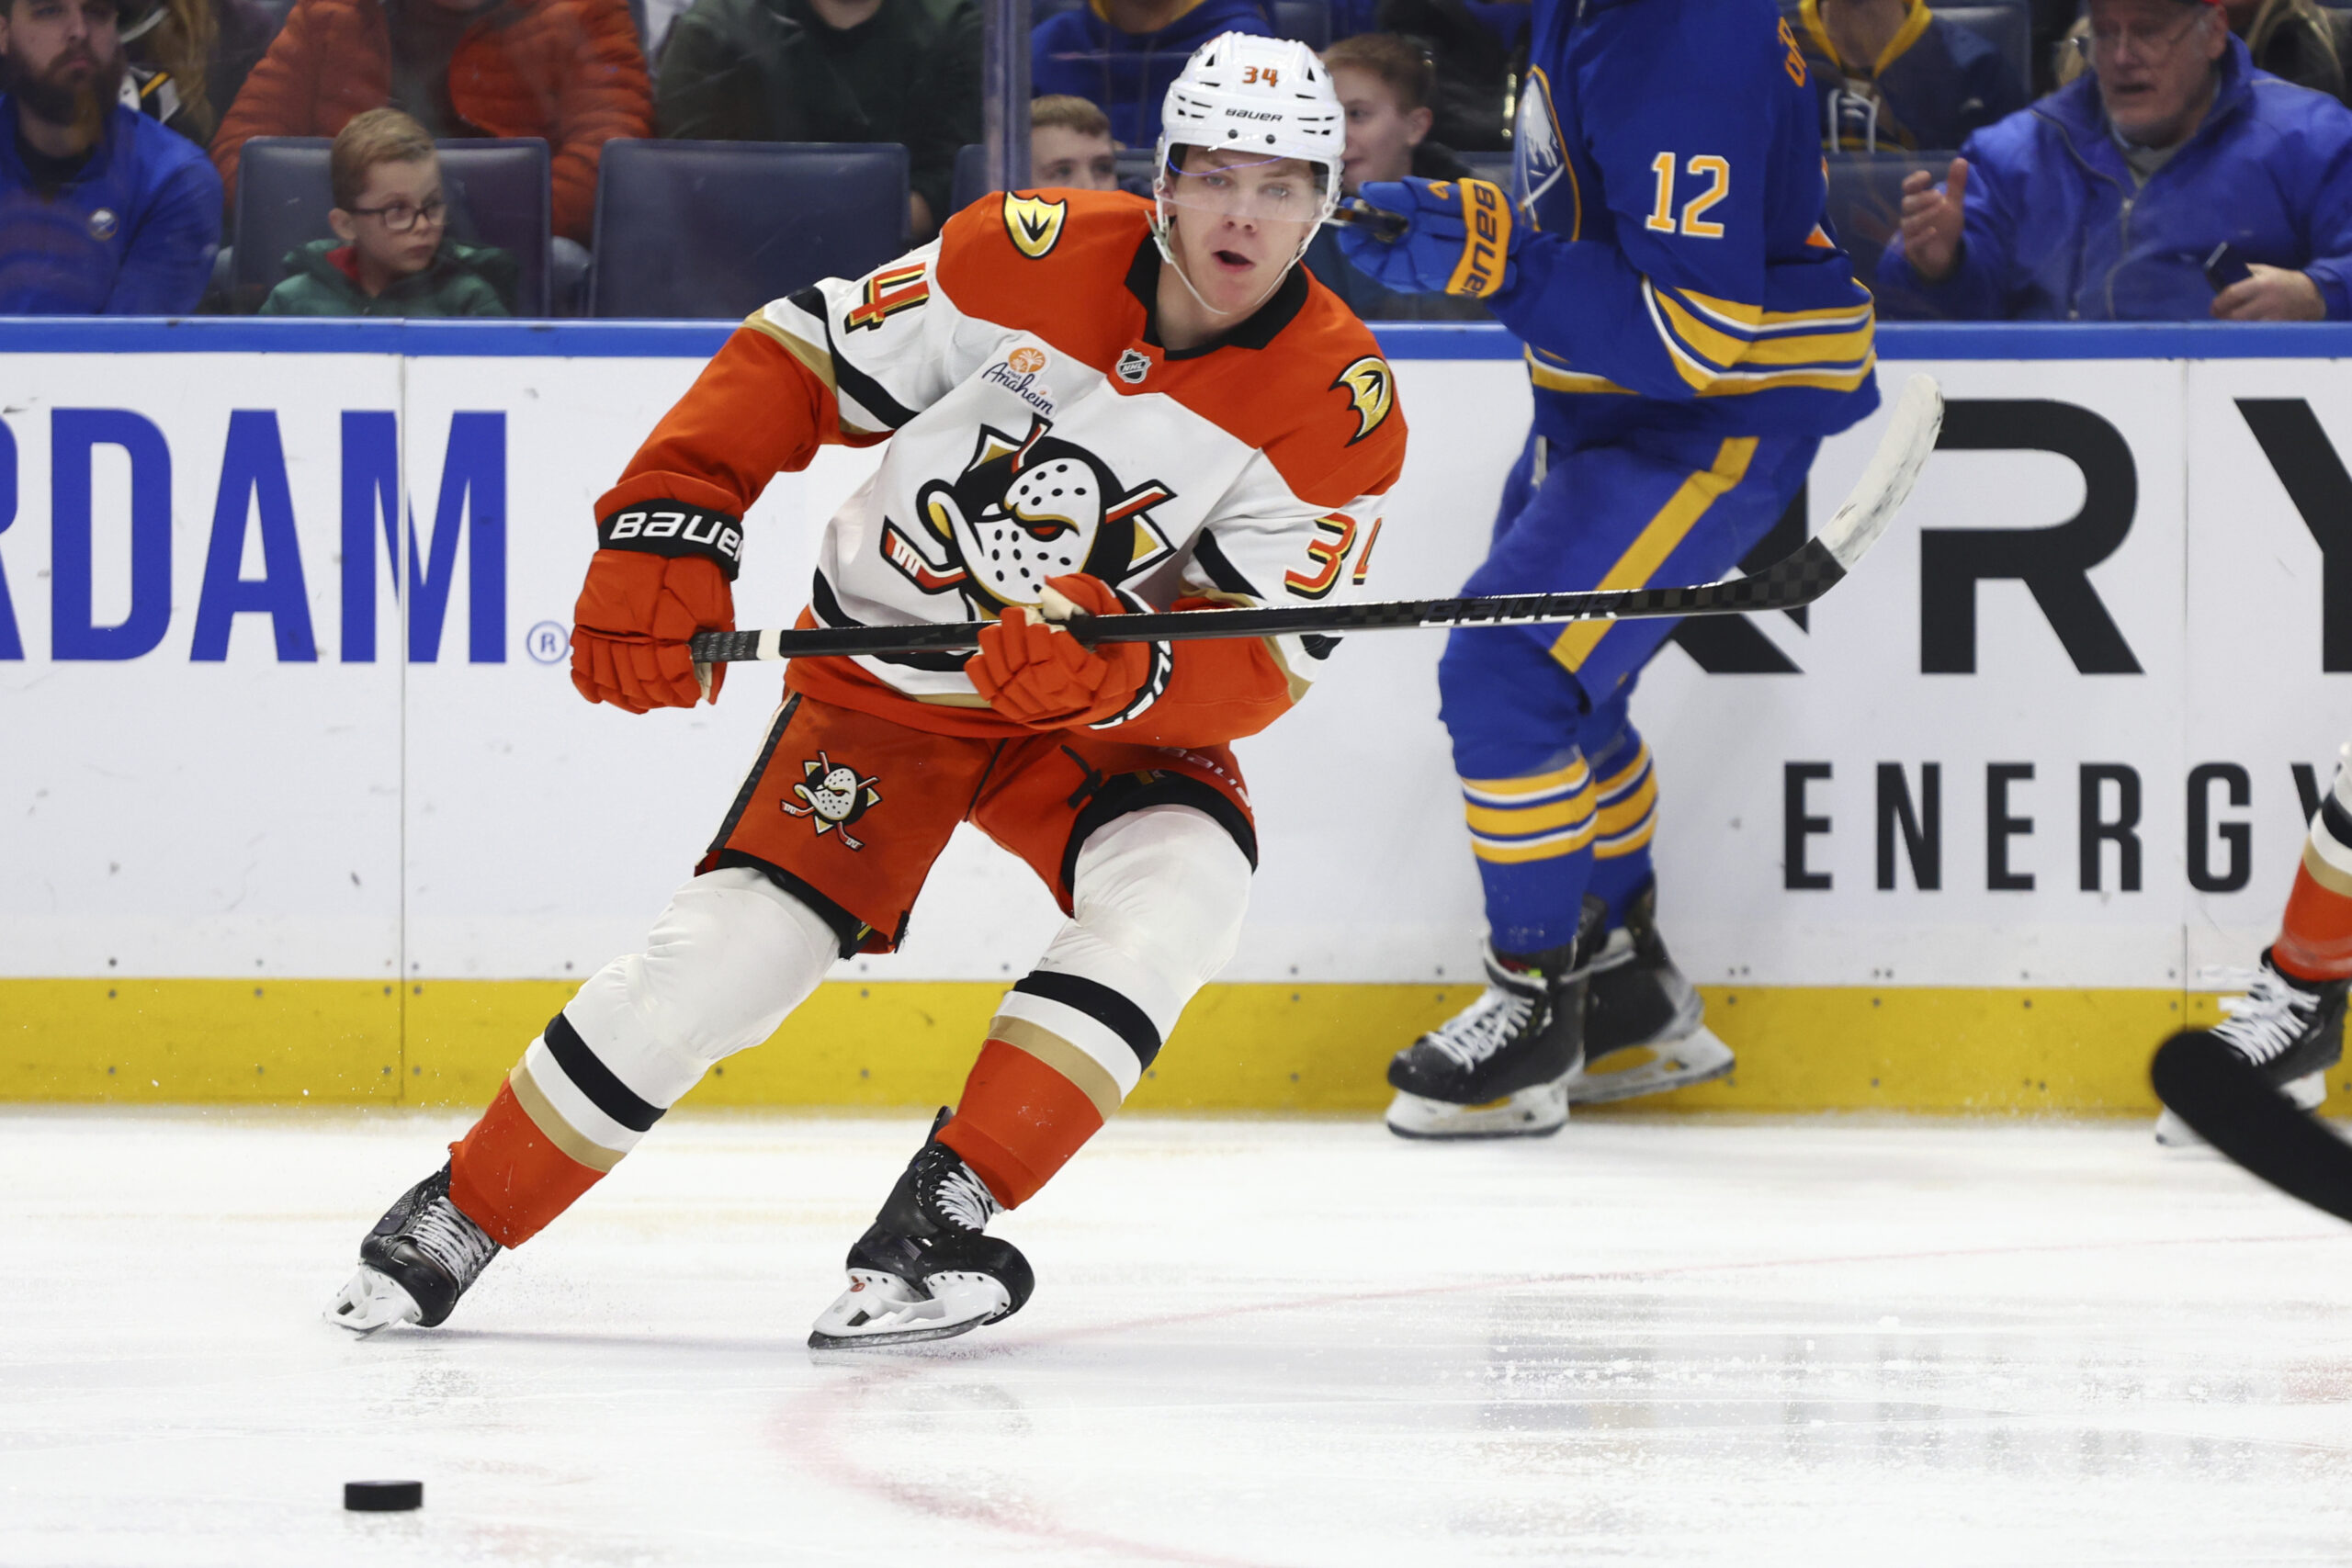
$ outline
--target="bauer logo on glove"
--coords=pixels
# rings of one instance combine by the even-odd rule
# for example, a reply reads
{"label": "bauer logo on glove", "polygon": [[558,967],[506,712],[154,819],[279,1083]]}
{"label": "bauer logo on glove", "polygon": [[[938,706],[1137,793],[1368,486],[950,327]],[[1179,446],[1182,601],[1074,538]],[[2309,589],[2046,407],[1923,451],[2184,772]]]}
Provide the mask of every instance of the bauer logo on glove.
{"label": "bauer logo on glove", "polygon": [[740,570],[742,538],[739,519],[723,513],[692,508],[658,506],[626,510],[601,520],[599,526],[599,547],[633,550],[672,558],[700,555],[714,560],[732,581]]}
{"label": "bauer logo on glove", "polygon": [[1364,205],[1404,220],[1405,227],[1393,239],[1382,238],[1378,226],[1358,222],[1340,230],[1340,245],[1350,262],[1388,288],[1404,292],[1440,292],[1478,299],[1490,298],[1513,283],[1511,257],[1521,236],[1509,198],[1499,186],[1476,178],[1444,183],[1411,178],[1397,182],[1372,182],[1360,193]]}

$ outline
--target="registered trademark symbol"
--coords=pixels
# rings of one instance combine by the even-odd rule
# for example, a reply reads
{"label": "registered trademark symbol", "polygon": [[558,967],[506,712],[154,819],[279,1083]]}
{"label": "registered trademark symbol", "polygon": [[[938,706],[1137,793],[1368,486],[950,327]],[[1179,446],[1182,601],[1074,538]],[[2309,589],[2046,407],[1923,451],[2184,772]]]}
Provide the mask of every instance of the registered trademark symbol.
{"label": "registered trademark symbol", "polygon": [[550,621],[543,621],[533,626],[526,635],[526,652],[535,661],[545,666],[565,661],[570,650],[570,629],[562,624]]}

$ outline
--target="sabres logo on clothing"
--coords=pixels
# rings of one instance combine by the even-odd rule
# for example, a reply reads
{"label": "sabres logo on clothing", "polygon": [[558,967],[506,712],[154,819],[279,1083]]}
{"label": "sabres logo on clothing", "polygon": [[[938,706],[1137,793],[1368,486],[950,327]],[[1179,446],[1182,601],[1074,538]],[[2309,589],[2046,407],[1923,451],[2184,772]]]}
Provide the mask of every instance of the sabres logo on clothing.
{"label": "sabres logo on clothing", "polygon": [[910,582],[926,593],[959,592],[980,617],[994,618],[1007,606],[1036,604],[1048,577],[1080,571],[1114,584],[1149,570],[1173,553],[1175,545],[1151,516],[1151,508],[1174,499],[1173,490],[1156,479],[1127,487],[1099,457],[1076,444],[1051,436],[1052,421],[1037,415],[1023,437],[983,425],[966,469],[953,480],[932,480],[917,493],[921,525],[911,529],[887,520],[880,537],[883,555]]}
{"label": "sabres logo on clothing", "polygon": [[834,763],[821,749],[814,759],[803,761],[804,780],[792,787],[802,805],[782,802],[781,808],[786,815],[813,818],[814,831],[820,836],[838,830],[841,841],[853,852],[864,849],[864,843],[846,830],[881,800],[877,776],[861,777],[854,767]]}

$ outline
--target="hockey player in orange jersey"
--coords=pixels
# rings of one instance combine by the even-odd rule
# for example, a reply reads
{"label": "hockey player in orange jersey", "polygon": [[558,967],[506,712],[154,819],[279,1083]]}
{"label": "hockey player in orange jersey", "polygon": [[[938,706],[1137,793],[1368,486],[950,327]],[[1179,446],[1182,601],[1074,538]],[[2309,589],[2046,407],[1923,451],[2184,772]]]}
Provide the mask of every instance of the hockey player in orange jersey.
{"label": "hockey player in orange jersey", "polygon": [[729,585],[748,538],[741,521],[773,473],[803,468],[821,443],[888,444],[878,473],[828,525],[805,626],[991,620],[978,654],[802,660],[788,666],[785,696],[732,808],[639,953],[608,964],[546,1026],[443,1168],[402,1196],[361,1244],[361,1268],[328,1313],[351,1329],[441,1322],[498,1250],[527,1241],[610,1170],[716,1061],[765,1040],[842,955],[894,947],[928,870],[958,821],[971,820],[1043,879],[1069,918],[1035,966],[1004,998],[965,1087],[849,1254],[850,1288],[820,1317],[812,1344],[858,1345],[956,1335],[1018,1310],[1033,1286],[1026,1260],[985,1226],[1049,1180],[1132,1091],[1193,995],[1232,954],[1257,852],[1250,808],[1228,742],[1263,728],[1302,695],[1333,645],[1316,637],[1085,648],[1045,617],[1065,601],[1090,614],[1353,596],[1362,584],[1407,433],[1372,334],[1297,262],[1337,198],[1345,123],[1327,75],[1302,44],[1228,34],[1202,48],[1169,92],[1155,199],[1062,190],[989,197],[949,220],[937,242],[858,280],[831,280],[767,305],[735,333],[598,503],[598,543],[576,611],[572,678],[584,697],[638,712],[718,698],[726,669],[696,670],[687,639],[734,624]]}

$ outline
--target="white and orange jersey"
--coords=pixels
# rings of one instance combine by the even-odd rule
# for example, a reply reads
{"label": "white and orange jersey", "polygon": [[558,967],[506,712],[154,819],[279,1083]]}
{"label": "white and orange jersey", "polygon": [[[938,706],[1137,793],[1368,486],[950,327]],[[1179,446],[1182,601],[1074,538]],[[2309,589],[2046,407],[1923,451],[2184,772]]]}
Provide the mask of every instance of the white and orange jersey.
{"label": "white and orange jersey", "polygon": [[[1037,602],[1047,577],[1084,570],[1148,607],[1342,601],[1362,593],[1407,436],[1391,372],[1369,330],[1300,267],[1255,314],[1212,347],[1170,353],[1155,341],[1152,307],[1162,262],[1149,233],[1149,203],[1125,194],[1060,191],[992,196],[951,219],[938,241],[857,280],[829,280],[772,303],[750,319],[639,453],[598,513],[663,498],[741,516],[773,472],[803,466],[819,442],[888,443],[878,470],[830,520],[805,624],[840,626],[970,621]],[[795,662],[794,685],[943,733],[993,733],[1018,727],[995,716],[962,672],[963,655],[919,654]],[[1260,686],[1283,707],[1305,693],[1333,640],[1287,637],[1246,644],[1176,644],[1179,676],[1158,700],[1194,709],[1220,687]],[[1261,727],[1273,714],[1182,716],[1171,709],[1157,731],[1134,709],[1135,733],[1182,744],[1223,739]]]}

